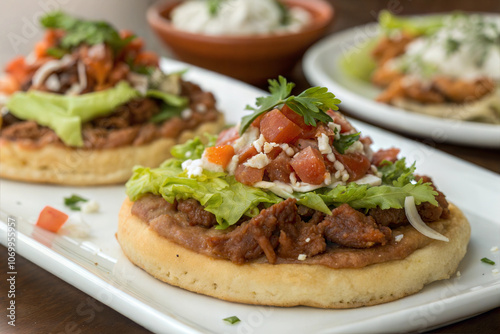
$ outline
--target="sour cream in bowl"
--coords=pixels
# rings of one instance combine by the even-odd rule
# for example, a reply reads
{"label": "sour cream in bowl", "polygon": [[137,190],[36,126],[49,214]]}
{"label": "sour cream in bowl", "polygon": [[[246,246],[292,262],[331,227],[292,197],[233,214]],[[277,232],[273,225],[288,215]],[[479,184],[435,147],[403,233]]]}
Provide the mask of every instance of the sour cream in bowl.
{"label": "sour cream in bowl", "polygon": [[221,73],[252,84],[265,85],[268,79],[288,74],[309,46],[321,38],[333,20],[334,11],[330,3],[324,0],[190,0],[186,1],[168,0],[156,4],[149,8],[147,15],[149,24],[173,55],[183,61]]}

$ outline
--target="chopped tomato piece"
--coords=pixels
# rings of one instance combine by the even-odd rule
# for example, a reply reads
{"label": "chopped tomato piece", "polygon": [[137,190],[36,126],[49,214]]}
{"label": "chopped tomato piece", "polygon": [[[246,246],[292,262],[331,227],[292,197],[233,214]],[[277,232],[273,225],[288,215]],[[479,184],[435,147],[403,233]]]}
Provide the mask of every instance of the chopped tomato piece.
{"label": "chopped tomato piece", "polygon": [[275,109],[263,115],[260,125],[260,130],[263,135],[268,142],[284,143],[288,143],[292,141],[297,138],[301,134],[301,130],[299,126],[290,120],[277,109]]}
{"label": "chopped tomato piece", "polygon": [[24,57],[20,56],[15,58],[8,63],[5,68],[5,72],[11,75],[18,83],[22,84],[26,80],[29,73],[29,69],[25,61]]}
{"label": "chopped tomato piece", "polygon": [[354,130],[354,128],[342,115],[335,111],[331,110],[330,110],[326,113],[332,117],[334,123],[340,125],[341,127],[340,133],[345,133]]}
{"label": "chopped tomato piece", "polygon": [[0,92],[8,95],[12,94],[20,89],[20,83],[19,83],[11,76],[6,76],[0,77]]}
{"label": "chopped tomato piece", "polygon": [[204,156],[209,162],[219,165],[223,166],[223,168],[226,168],[232,158],[234,154],[234,148],[230,145],[222,145],[220,146],[208,147],[205,149]]}
{"label": "chopped tomato piece", "polygon": [[395,162],[397,159],[397,155],[399,154],[400,150],[396,148],[391,148],[387,149],[381,149],[374,153],[372,159],[372,163],[376,166],[380,166],[383,161],[386,160],[391,162]]}
{"label": "chopped tomato piece", "polygon": [[371,162],[366,156],[359,153],[354,153],[340,154],[337,152],[334,153],[338,161],[342,163],[350,176],[349,181],[354,181],[359,179],[365,175],[371,166]]}
{"label": "chopped tomato piece", "polygon": [[236,127],[232,127],[222,131],[219,135],[216,142],[216,146],[225,145],[233,142],[239,138],[239,134],[237,129]]}
{"label": "chopped tomato piece", "polygon": [[313,138],[316,131],[316,127],[309,125],[306,124],[302,116],[293,111],[291,108],[286,105],[284,105],[281,110],[281,111],[286,117],[299,126],[302,130],[301,138]]}
{"label": "chopped tomato piece", "polygon": [[243,149],[241,153],[239,153],[239,163],[243,163],[244,162],[258,153],[257,149],[252,145],[245,148]]}
{"label": "chopped tomato piece", "polygon": [[262,119],[263,115],[263,114],[260,115],[250,124],[255,127],[260,128],[260,123]]}
{"label": "chopped tomato piece", "polygon": [[265,169],[264,168],[260,169],[252,167],[246,166],[243,164],[239,164],[235,171],[235,179],[239,182],[247,185],[251,185],[255,184],[255,183],[263,180],[264,173]]}
{"label": "chopped tomato piece", "polygon": [[56,233],[68,219],[68,215],[50,206],[44,207],[39,216],[36,225],[40,227],[53,232]]}
{"label": "chopped tomato piece", "polygon": [[310,146],[301,151],[296,155],[291,160],[290,164],[299,178],[304,182],[311,184],[317,185],[321,184],[324,180],[326,171],[325,163],[320,151]]}
{"label": "chopped tomato piece", "polygon": [[134,61],[134,64],[138,65],[149,66],[157,67],[159,62],[159,58],[157,54],[151,51],[141,51],[136,57]]}

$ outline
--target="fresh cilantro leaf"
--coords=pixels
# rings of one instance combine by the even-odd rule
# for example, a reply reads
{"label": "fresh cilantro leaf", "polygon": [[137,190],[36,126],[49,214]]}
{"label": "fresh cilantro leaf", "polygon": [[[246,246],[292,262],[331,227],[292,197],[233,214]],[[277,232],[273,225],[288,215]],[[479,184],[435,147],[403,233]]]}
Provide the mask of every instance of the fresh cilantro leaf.
{"label": "fresh cilantro leaf", "polygon": [[258,98],[256,101],[257,109],[247,105],[246,110],[253,110],[254,113],[243,117],[240,126],[240,135],[246,131],[246,130],[255,119],[264,113],[284,104],[291,108],[295,112],[304,118],[304,122],[308,125],[317,126],[316,121],[327,123],[332,121],[331,117],[325,112],[330,109],[338,110],[337,104],[341,101],[336,99],[334,94],[329,92],[327,88],[323,87],[312,87],[306,90],[297,96],[290,96],[291,91],[295,85],[294,83],[288,83],[284,77],[279,76],[278,80],[269,80],[269,90],[272,95]]}
{"label": "fresh cilantro leaf", "polygon": [[359,140],[360,136],[360,132],[356,133],[347,135],[340,135],[340,138],[333,141],[333,145],[336,150],[341,154],[344,154],[347,149],[355,142]]}
{"label": "fresh cilantro leaf", "polygon": [[81,209],[80,207],[82,203],[80,202],[87,202],[88,200],[84,198],[74,194],[69,197],[65,197],[64,200],[64,204],[72,210],[75,211],[80,211]]}
{"label": "fresh cilantro leaf", "polygon": [[52,48],[48,48],[46,52],[48,55],[54,57],[58,59],[62,58],[66,53],[67,55],[67,51],[60,48],[54,47],[50,47]]}
{"label": "fresh cilantro leaf", "polygon": [[212,17],[217,15],[218,12],[220,8],[222,1],[225,1],[223,0],[208,0],[207,3],[209,13]]}
{"label": "fresh cilantro leaf", "polygon": [[393,163],[389,161],[383,161],[381,165],[377,170],[382,173],[382,183],[387,185],[402,186],[414,180],[414,176],[413,174],[416,168],[414,163],[409,167],[406,166],[405,158],[402,158]]}
{"label": "fresh cilantro leaf", "polygon": [[61,39],[59,47],[64,50],[69,50],[78,46],[84,43],[91,45],[103,43],[107,44],[116,52],[120,50],[136,37],[132,36],[126,38],[122,38],[117,30],[114,29],[111,25],[106,22],[100,21],[88,21],[75,18],[58,11],[50,13],[42,17],[40,21],[43,27],[48,28],[65,30],[65,34]]}
{"label": "fresh cilantro leaf", "polygon": [[225,318],[222,320],[230,324],[235,324],[241,321],[240,320],[237,316],[230,316],[232,317]]}
{"label": "fresh cilantro leaf", "polygon": [[495,265],[495,262],[485,257],[481,259],[481,262],[491,265]]}

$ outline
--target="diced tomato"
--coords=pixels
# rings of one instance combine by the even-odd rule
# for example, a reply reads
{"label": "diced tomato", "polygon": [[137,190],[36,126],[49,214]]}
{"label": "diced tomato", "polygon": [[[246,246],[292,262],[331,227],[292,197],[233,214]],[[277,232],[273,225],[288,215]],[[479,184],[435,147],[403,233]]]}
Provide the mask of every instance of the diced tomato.
{"label": "diced tomato", "polygon": [[11,75],[18,83],[22,84],[27,78],[29,71],[29,69],[25,61],[24,57],[20,56],[15,58],[8,63],[7,64],[5,68],[5,72]]}
{"label": "diced tomato", "polygon": [[309,138],[313,137],[316,131],[316,127],[309,125],[306,124],[302,116],[293,111],[292,109],[285,104],[282,108],[281,111],[285,116],[300,127],[302,131],[301,138]]}
{"label": "diced tomato", "polygon": [[277,109],[274,109],[264,115],[260,123],[260,131],[268,142],[284,143],[288,143],[300,136],[301,132],[300,127],[291,121]]}
{"label": "diced tomato", "polygon": [[20,83],[19,83],[11,76],[9,75],[5,75],[7,76],[0,77],[0,92],[8,95],[12,94],[20,89]]}
{"label": "diced tomato", "polygon": [[291,158],[286,153],[282,151],[279,155],[268,164],[265,168],[270,181],[280,181],[286,183],[290,183],[290,175],[293,170],[290,164]]}
{"label": "diced tomato", "polygon": [[48,42],[44,40],[40,40],[42,41],[39,41],[35,44],[34,51],[36,58],[40,58],[46,55],[48,50],[49,46]]}
{"label": "diced tomato", "polygon": [[250,145],[242,150],[240,154],[239,152],[239,163],[243,163],[244,162],[258,153],[257,149],[252,145]]}
{"label": "diced tomato", "polygon": [[366,156],[359,153],[353,153],[341,154],[337,152],[334,152],[337,159],[339,161],[343,164],[350,176],[349,181],[354,181],[359,179],[365,175],[371,166],[371,162]]}
{"label": "diced tomato", "polygon": [[157,67],[159,62],[159,58],[157,54],[151,51],[141,51],[136,57],[134,61],[134,64],[139,65]]}
{"label": "diced tomato", "polygon": [[338,112],[331,110],[330,110],[326,113],[332,117],[334,123],[340,125],[341,127],[340,133],[344,133],[349,132],[355,128],[342,116]]}
{"label": "diced tomato", "polygon": [[234,148],[230,145],[222,145],[220,146],[208,147],[205,149],[204,156],[208,161],[215,164],[220,165],[225,169],[229,163],[234,155]]}
{"label": "diced tomato", "polygon": [[239,138],[239,134],[237,129],[236,127],[232,127],[222,131],[219,135],[216,142],[216,146],[224,145],[229,144],[233,142]]}
{"label": "diced tomato", "polygon": [[324,180],[326,171],[325,163],[320,151],[310,146],[301,151],[296,155],[292,159],[290,164],[299,178],[304,182],[312,184],[317,185],[321,184]]}
{"label": "diced tomato", "polygon": [[397,159],[397,155],[399,154],[400,150],[396,148],[391,148],[387,149],[381,149],[374,153],[372,159],[372,163],[376,166],[380,166],[383,161],[386,160],[391,162],[395,162]]}
{"label": "diced tomato", "polygon": [[239,164],[235,171],[235,179],[239,182],[247,185],[251,185],[255,184],[255,183],[263,180],[264,173],[265,169],[264,168],[260,169],[252,167],[246,166],[243,164]]}
{"label": "diced tomato", "polygon": [[50,206],[46,206],[40,213],[36,225],[40,227],[53,232],[56,233],[68,219],[68,215]]}
{"label": "diced tomato", "polygon": [[262,119],[263,115],[263,114],[260,115],[250,124],[255,127],[260,128],[260,123]]}

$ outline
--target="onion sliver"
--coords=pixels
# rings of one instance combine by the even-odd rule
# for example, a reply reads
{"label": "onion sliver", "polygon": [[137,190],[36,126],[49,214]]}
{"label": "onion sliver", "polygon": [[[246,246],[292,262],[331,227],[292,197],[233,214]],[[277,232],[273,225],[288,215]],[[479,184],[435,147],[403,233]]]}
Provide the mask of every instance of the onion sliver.
{"label": "onion sliver", "polygon": [[450,240],[445,236],[432,229],[424,223],[418,213],[413,196],[409,196],[405,198],[404,208],[405,206],[405,213],[411,225],[418,231],[424,235],[430,238],[434,239],[448,242]]}

